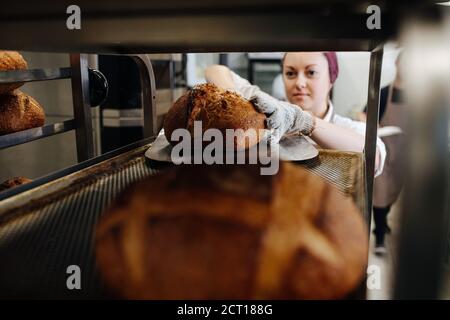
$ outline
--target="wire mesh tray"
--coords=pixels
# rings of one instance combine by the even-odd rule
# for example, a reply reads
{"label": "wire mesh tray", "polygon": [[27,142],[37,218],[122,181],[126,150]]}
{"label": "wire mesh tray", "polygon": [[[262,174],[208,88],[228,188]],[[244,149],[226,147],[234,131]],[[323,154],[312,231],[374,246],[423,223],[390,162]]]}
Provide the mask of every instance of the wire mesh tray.
{"label": "wire mesh tray", "polygon": [[[87,299],[108,297],[105,293],[95,267],[93,237],[96,223],[103,211],[117,195],[131,183],[152,175],[160,170],[146,160],[144,154],[150,145],[146,145],[111,159],[4,200],[0,204],[0,298],[36,298]],[[322,150],[317,158],[302,165],[308,170],[323,177],[338,187],[340,191],[357,199],[362,199],[362,182],[360,174],[363,168],[360,154],[329,151]],[[81,290],[68,290],[66,283],[68,277],[67,268],[71,265],[78,265],[81,271]]]}

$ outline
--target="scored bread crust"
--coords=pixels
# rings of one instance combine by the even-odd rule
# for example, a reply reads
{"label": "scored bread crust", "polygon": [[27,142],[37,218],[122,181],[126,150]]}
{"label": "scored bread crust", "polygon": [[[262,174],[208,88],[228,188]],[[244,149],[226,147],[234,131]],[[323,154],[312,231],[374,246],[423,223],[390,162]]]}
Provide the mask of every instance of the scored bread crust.
{"label": "scored bread crust", "polygon": [[255,135],[246,135],[236,132],[236,138],[234,138],[234,147],[237,149],[247,149],[255,145],[263,138],[263,134],[259,130],[265,130],[265,115],[257,111],[252,103],[234,92],[221,89],[215,85],[207,83],[199,85],[194,88],[183,95],[176,101],[168,112],[164,121],[164,132],[167,139],[173,145],[179,142],[171,140],[173,131],[179,128],[188,129],[192,137],[194,134],[194,121],[201,121],[202,125],[202,134],[208,129],[219,129],[225,138],[226,129],[241,129],[245,131],[251,129],[255,129]]}
{"label": "scored bread crust", "polygon": [[21,185],[34,181],[26,177],[18,176],[20,177],[14,177],[4,181],[1,183],[0,184],[0,191],[2,191]]}
{"label": "scored bread crust", "polygon": [[120,196],[102,217],[96,231],[96,252],[97,264],[104,282],[114,295],[125,298],[140,299],[328,299],[344,298],[361,283],[367,261],[368,239],[366,227],[354,203],[325,181],[292,164],[282,162],[279,173],[274,176],[261,176],[257,165],[179,166],[135,184]]}
{"label": "scored bread crust", "polygon": [[45,114],[43,109],[37,101],[30,96],[24,93],[19,90],[15,90],[4,95],[0,95],[0,134],[6,134],[24,130],[31,128],[44,126],[45,121]]}
{"label": "scored bread crust", "polygon": [[[21,54],[15,51],[0,51],[0,71],[19,70],[24,70],[28,68],[27,63],[24,59]],[[20,83],[0,84],[0,95],[10,92],[22,86],[25,83],[21,82]]]}

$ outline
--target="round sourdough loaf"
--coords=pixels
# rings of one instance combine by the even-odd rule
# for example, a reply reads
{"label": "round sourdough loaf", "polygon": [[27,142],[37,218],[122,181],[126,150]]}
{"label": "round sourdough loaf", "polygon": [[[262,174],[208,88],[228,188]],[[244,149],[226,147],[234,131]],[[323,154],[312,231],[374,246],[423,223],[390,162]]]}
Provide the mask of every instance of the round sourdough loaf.
{"label": "round sourdough loaf", "polygon": [[271,176],[261,176],[258,165],[190,165],[178,166],[134,184],[118,197],[117,201],[104,213],[96,229],[96,259],[103,281],[115,296],[133,299],[325,299],[344,298],[360,284],[365,272],[368,255],[368,234],[362,217],[352,201],[322,179],[293,164],[282,162],[278,174]]}
{"label": "round sourdough loaf", "polygon": [[[171,137],[174,130],[181,128],[189,131],[192,138],[194,135],[194,121],[201,121],[202,125],[202,133],[209,129],[219,129],[225,139],[226,129],[231,129],[236,130],[241,129],[245,132],[237,131],[234,140],[234,149],[247,149],[257,144],[263,137],[261,130],[265,129],[265,115],[257,111],[252,103],[245,99],[235,92],[223,90],[213,84],[202,84],[196,86],[178,99],[173,105],[166,115],[164,122],[164,132],[167,139],[171,144],[175,144],[179,141],[172,141]],[[249,129],[255,129],[253,136],[251,131],[246,131]]]}
{"label": "round sourdough loaf", "polygon": [[[23,70],[27,69],[27,64],[26,62],[20,53],[13,51],[0,51],[0,71],[19,70]],[[0,84],[0,95],[4,94],[18,88],[24,84],[22,83],[12,83],[10,84]]]}
{"label": "round sourdough loaf", "polygon": [[22,177],[21,176],[17,177],[14,177],[4,181],[1,183],[0,184],[0,192],[18,186],[32,182],[33,180],[30,179],[26,177]]}
{"label": "round sourdough loaf", "polygon": [[45,122],[45,115],[43,109],[36,100],[19,90],[14,90],[14,91],[0,96],[0,134],[6,134],[24,130],[31,128],[43,126]]}

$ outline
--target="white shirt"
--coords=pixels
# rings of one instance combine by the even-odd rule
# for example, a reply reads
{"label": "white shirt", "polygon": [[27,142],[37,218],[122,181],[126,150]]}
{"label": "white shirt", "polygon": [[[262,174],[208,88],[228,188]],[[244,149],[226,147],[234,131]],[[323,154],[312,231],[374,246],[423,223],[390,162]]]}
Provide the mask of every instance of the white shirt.
{"label": "white shirt", "polygon": [[[328,122],[333,123],[341,127],[350,129],[363,136],[365,136],[366,126],[365,122],[356,121],[349,118],[345,117],[335,114],[333,105],[330,100],[328,110],[323,120]],[[259,87],[250,84],[249,80],[244,79],[232,71],[231,73],[236,92],[239,92],[244,98],[249,99],[254,95],[257,90],[260,90]],[[379,176],[382,173],[386,157],[386,148],[384,144],[381,139],[377,137],[376,145],[380,158],[379,165],[375,172],[375,177]],[[316,144],[315,142],[307,137],[311,143]]]}

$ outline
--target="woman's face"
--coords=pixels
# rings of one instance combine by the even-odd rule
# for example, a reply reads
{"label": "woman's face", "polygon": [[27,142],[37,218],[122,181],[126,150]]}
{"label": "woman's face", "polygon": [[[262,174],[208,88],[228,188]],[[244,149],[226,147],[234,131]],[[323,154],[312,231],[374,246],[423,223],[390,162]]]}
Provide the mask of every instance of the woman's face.
{"label": "woman's face", "polygon": [[329,92],[332,86],[330,82],[329,74],[328,61],[322,52],[290,52],[285,55],[283,66],[283,79],[288,101],[301,107],[305,110],[311,111],[317,116],[322,116],[327,112]]}

